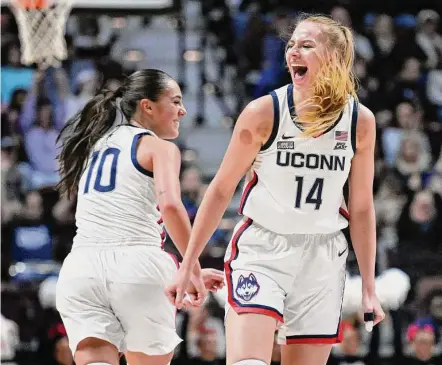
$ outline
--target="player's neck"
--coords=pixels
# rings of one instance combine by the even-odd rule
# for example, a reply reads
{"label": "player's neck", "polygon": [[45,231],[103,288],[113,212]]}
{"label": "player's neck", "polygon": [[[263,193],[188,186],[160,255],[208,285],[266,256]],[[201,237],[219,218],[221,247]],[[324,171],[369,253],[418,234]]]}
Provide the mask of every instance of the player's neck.
{"label": "player's neck", "polygon": [[133,125],[141,128],[150,130],[151,129],[149,123],[143,122],[134,118],[131,118],[130,123],[131,124]]}
{"label": "player's neck", "polygon": [[309,90],[304,91],[302,90],[298,90],[294,89],[293,94],[293,101],[295,108],[296,115],[300,117],[305,113],[312,110],[313,106],[310,104],[309,100],[312,96],[311,91]]}

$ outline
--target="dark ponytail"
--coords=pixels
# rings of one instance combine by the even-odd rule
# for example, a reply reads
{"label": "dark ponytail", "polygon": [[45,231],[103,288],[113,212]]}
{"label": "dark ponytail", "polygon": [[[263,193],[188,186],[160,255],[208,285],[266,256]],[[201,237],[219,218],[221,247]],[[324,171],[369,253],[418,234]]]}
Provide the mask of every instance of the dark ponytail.
{"label": "dark ponytail", "polygon": [[77,191],[79,181],[85,169],[88,158],[95,143],[113,127],[117,113],[116,98],[121,97],[120,107],[125,117],[129,120],[135,112],[139,101],[144,98],[156,101],[167,86],[167,82],[174,79],[162,71],[151,69],[136,71],[126,79],[122,86],[114,92],[103,90],[87,103],[85,107],[68,121],[59,136],[57,141],[60,145],[61,150],[58,156],[60,166],[59,170],[61,179],[57,187],[61,193],[66,193],[68,197]]}

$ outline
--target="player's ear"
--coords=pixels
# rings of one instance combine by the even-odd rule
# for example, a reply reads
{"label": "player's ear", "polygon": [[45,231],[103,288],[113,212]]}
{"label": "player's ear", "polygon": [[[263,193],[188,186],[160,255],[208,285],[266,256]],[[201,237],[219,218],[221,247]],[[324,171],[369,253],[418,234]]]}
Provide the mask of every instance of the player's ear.
{"label": "player's ear", "polygon": [[149,115],[151,115],[153,111],[153,104],[151,100],[147,99],[141,99],[139,103],[142,112],[143,112]]}

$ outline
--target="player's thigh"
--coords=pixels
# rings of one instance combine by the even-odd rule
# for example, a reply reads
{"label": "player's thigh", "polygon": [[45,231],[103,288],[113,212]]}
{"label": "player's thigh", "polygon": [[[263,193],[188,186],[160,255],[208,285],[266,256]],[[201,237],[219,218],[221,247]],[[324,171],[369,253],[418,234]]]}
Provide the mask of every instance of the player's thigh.
{"label": "player's thigh", "polygon": [[226,335],[227,365],[230,365],[242,360],[249,359],[254,359],[263,361],[268,364],[270,364],[274,340],[274,335],[277,324],[277,319],[261,314],[249,313],[237,314],[233,309],[229,309],[226,318]]}
{"label": "player's thigh", "polygon": [[300,364],[305,365],[326,365],[328,359],[331,351],[332,345],[330,344],[295,344],[291,345],[285,345],[281,346],[281,365],[296,365]]}
{"label": "player's thigh", "polygon": [[125,354],[128,364],[133,365],[166,365],[170,363],[173,357],[173,352],[163,355],[147,355],[143,353],[139,352],[131,352],[129,351]]}

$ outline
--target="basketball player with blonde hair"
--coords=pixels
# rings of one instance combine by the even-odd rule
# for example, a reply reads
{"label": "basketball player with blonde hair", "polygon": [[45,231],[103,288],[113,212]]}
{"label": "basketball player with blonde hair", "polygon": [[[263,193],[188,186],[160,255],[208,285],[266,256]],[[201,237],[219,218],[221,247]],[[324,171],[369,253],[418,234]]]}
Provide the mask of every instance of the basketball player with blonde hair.
{"label": "basketball player with blonde hair", "polygon": [[348,245],[344,231],[349,227],[363,282],[362,305],[367,326],[378,324],[385,316],[375,292],[375,259],[376,253],[375,220],[372,190],[374,167],[375,119],[372,112],[358,102],[356,95],[356,81],[353,73],[354,45],[351,30],[325,16],[306,15],[298,19],[284,55],[293,82],[250,103],[239,117],[224,159],[199,208],[183,263],[173,284],[167,288],[169,298],[179,309],[182,305],[184,292],[193,268],[206,243],[214,232],[228,205],[240,180],[247,175],[239,212],[244,216],[235,229],[225,257],[225,270],[228,295],[226,310],[227,365],[262,365],[270,363],[274,332],[279,328],[278,341],[282,345],[282,365],[326,365],[332,345],[341,341],[341,312]]}

